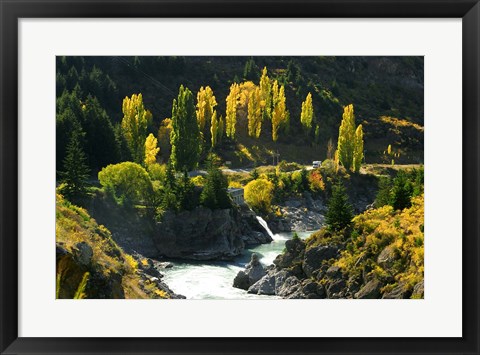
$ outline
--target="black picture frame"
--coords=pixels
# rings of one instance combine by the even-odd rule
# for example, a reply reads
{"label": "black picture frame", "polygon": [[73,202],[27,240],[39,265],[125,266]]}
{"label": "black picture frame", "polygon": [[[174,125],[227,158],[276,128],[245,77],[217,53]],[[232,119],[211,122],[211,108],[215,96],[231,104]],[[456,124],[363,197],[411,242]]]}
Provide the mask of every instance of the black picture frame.
{"label": "black picture frame", "polygon": [[[42,0],[15,1],[11,0],[0,0],[1,24],[0,151],[0,254],[0,354],[188,354],[391,354],[479,354],[479,241],[478,195],[480,94],[479,67],[480,6],[477,0],[325,0],[229,0],[131,0],[103,1],[76,0],[72,1]],[[18,248],[18,119],[18,29],[17,22],[19,18],[71,18],[132,17],[136,18],[159,17],[351,17],[462,18],[463,74],[463,140],[462,144],[463,220],[462,232],[463,250],[463,336],[459,338],[18,338],[18,268],[17,264]]]}

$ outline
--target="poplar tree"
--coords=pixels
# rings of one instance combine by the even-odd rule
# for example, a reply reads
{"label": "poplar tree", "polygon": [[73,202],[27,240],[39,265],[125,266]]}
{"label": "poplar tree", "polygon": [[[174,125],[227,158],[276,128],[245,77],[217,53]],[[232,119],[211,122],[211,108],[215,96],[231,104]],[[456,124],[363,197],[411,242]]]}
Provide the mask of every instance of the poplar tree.
{"label": "poplar tree", "polygon": [[355,120],[354,116],[353,105],[351,104],[344,107],[343,118],[339,130],[338,146],[337,146],[339,162],[346,168],[344,169],[350,170],[352,166],[355,147]]}
{"label": "poplar tree", "polygon": [[226,99],[226,134],[228,138],[235,139],[236,123],[237,103],[238,97],[240,90],[238,83],[233,83],[230,88],[230,92]]}
{"label": "poplar tree", "polygon": [[280,127],[286,123],[288,118],[288,114],[286,110],[286,100],[284,90],[284,86],[278,86],[278,82],[275,80],[272,87],[273,110],[272,113],[272,138],[275,143],[278,139],[278,134]]}
{"label": "poplar tree", "polygon": [[157,155],[160,150],[161,149],[157,147],[157,140],[151,132],[147,138],[146,137],[145,144],[145,166],[148,166],[147,167],[152,164],[156,163],[156,159]]}
{"label": "poplar tree", "polygon": [[267,74],[267,68],[264,66],[260,80],[260,86],[262,101],[262,118],[265,122],[265,120],[271,120],[272,102],[272,85],[270,80]]}
{"label": "poplar tree", "polygon": [[363,153],[364,151],[363,132],[363,128],[361,124],[357,127],[357,128],[355,132],[355,144],[354,149],[353,164],[354,172],[357,173],[361,170],[360,169],[363,159],[364,155]]}
{"label": "poplar tree", "polygon": [[217,143],[219,143],[222,141],[224,133],[225,133],[225,125],[224,121],[223,116],[220,116],[218,124],[217,137]]}
{"label": "poplar tree", "polygon": [[302,107],[300,119],[302,125],[303,125],[305,132],[308,136],[312,127],[313,115],[315,114],[313,113],[312,96],[310,92],[309,92],[304,102],[302,102]]}
{"label": "poplar tree", "polygon": [[122,109],[124,116],[122,120],[121,127],[129,148],[132,157],[134,161],[140,164],[144,162],[144,144],[147,134],[147,130],[152,120],[152,113],[144,108],[142,93],[139,94],[134,94],[130,97],[125,97],[123,101]]}
{"label": "poplar tree", "polygon": [[259,87],[256,87],[250,94],[248,102],[248,134],[252,137],[259,138],[261,130],[262,119],[261,108],[261,91]]}
{"label": "poplar tree", "polygon": [[211,88],[207,85],[204,89],[202,86],[197,94],[197,101],[196,110],[197,120],[199,127],[200,131],[204,136],[205,141],[207,142],[212,139],[209,137],[211,130],[210,128],[211,126],[212,117],[215,111],[215,108],[217,105],[216,99]]}
{"label": "poplar tree", "polygon": [[211,121],[211,126],[210,130],[211,138],[211,147],[213,148],[217,145],[218,141],[219,133],[219,120],[217,119],[217,115],[216,111],[215,111],[212,116]]}
{"label": "poplar tree", "polygon": [[201,139],[199,128],[197,122],[195,106],[192,92],[181,84],[179,91],[178,98],[173,100],[172,113],[172,130],[170,136],[170,140],[172,147],[171,157],[173,166],[178,171],[185,169],[192,170],[197,166],[201,150]]}

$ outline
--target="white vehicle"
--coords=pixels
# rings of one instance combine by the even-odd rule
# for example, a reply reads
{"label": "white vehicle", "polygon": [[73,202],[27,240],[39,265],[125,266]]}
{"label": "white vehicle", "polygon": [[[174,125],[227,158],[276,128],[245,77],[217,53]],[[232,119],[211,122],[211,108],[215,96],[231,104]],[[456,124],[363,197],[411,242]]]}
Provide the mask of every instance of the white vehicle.
{"label": "white vehicle", "polygon": [[315,168],[319,168],[321,165],[321,161],[313,161],[312,163],[312,167]]}

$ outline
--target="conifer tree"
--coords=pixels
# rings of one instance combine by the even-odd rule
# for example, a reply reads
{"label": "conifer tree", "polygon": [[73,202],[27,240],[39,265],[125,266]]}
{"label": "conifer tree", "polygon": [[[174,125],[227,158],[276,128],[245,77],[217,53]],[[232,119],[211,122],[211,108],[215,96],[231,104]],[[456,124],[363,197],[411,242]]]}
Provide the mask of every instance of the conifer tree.
{"label": "conifer tree", "polygon": [[308,135],[310,132],[312,128],[313,116],[314,116],[312,100],[312,96],[310,92],[309,92],[304,102],[302,102],[302,109],[300,119],[302,125],[303,125],[305,133]]}
{"label": "conifer tree", "polygon": [[226,99],[226,133],[227,137],[234,139],[235,137],[236,126],[237,102],[240,91],[239,85],[237,83],[233,83],[230,88],[230,92]]}
{"label": "conifer tree", "polygon": [[195,187],[188,175],[188,171],[184,170],[182,178],[177,188],[178,192],[178,206],[179,210],[192,210],[197,206],[197,202],[195,198]]}
{"label": "conifer tree", "polygon": [[353,105],[349,105],[344,107],[343,118],[339,129],[338,148],[338,155],[340,163],[346,168],[344,169],[350,170],[352,166],[355,146],[355,120],[354,116]]}
{"label": "conifer tree", "polygon": [[332,186],[332,195],[328,203],[328,209],[325,218],[326,223],[328,229],[334,232],[340,231],[349,226],[353,217],[353,209],[351,205],[348,200],[348,196],[345,189],[343,185],[340,182]]}
{"label": "conifer tree", "polygon": [[363,132],[363,128],[361,124],[357,127],[357,128],[355,132],[355,143],[354,148],[353,165],[353,169],[355,173],[358,173],[362,164],[363,159],[364,155],[364,151]]}
{"label": "conifer tree", "polygon": [[147,138],[146,137],[145,144],[145,166],[148,166],[147,167],[152,164],[156,163],[156,159],[157,155],[160,150],[161,149],[157,147],[157,140],[151,132]]}
{"label": "conifer tree", "polygon": [[152,120],[152,113],[144,108],[142,93],[139,94],[134,94],[130,97],[125,97],[123,101],[122,109],[124,116],[122,120],[121,126],[129,148],[132,157],[134,161],[140,164],[144,162],[144,145],[147,134],[147,130]]}
{"label": "conifer tree", "polygon": [[61,182],[65,184],[61,191],[68,199],[79,197],[85,194],[88,183],[88,179],[90,171],[87,164],[87,158],[81,146],[79,138],[80,132],[78,131],[74,131],[71,137],[69,144],[67,145],[65,158],[63,162],[64,170],[60,172]]}
{"label": "conifer tree", "polygon": [[248,103],[248,134],[252,137],[259,138],[261,130],[262,119],[261,112],[261,91],[259,87],[257,87],[252,91],[250,93]]}
{"label": "conifer tree", "polygon": [[170,140],[172,147],[171,159],[174,167],[177,171],[185,169],[192,170],[197,166],[201,150],[201,143],[199,127],[197,121],[195,107],[192,92],[181,84],[179,91],[178,98],[173,100],[172,113],[172,130],[170,136]]}
{"label": "conifer tree", "polygon": [[215,163],[210,156],[208,163],[208,173],[205,179],[205,183],[200,197],[201,204],[211,209],[223,209],[231,207],[231,203],[227,191],[228,186],[228,182],[227,178],[223,175],[221,171],[215,164]]}
{"label": "conifer tree", "polygon": [[161,207],[165,210],[176,210],[178,205],[177,194],[177,185],[175,176],[175,172],[171,160],[168,160],[167,164],[164,181],[163,182],[163,193],[161,197]]}

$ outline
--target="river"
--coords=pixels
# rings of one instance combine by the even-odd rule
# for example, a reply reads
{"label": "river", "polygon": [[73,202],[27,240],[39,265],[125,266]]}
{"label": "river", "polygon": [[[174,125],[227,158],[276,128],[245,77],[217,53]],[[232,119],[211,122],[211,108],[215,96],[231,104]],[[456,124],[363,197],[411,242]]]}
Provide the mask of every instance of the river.
{"label": "river", "polygon": [[[176,293],[183,295],[188,299],[259,299],[272,298],[275,296],[268,296],[248,294],[246,291],[232,287],[233,281],[238,271],[243,270],[245,266],[250,260],[251,254],[254,252],[260,256],[260,262],[266,266],[271,264],[277,255],[281,253],[287,240],[292,238],[293,233],[288,233],[272,234],[273,242],[256,246],[249,249],[245,250],[244,254],[232,261],[192,262],[184,262],[172,261],[173,267],[169,269],[161,270],[164,275],[163,281]],[[312,232],[298,232],[299,237],[303,239],[309,236]],[[259,220],[269,233],[268,226]]]}

